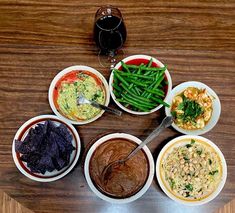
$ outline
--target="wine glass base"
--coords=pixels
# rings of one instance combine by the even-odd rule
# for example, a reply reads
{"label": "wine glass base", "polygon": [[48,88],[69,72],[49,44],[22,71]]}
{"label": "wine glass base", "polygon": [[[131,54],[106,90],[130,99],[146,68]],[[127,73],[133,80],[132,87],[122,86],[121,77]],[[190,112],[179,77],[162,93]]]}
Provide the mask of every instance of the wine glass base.
{"label": "wine glass base", "polygon": [[125,50],[122,49],[118,50],[114,56],[111,56],[107,54],[105,54],[100,51],[99,50],[98,56],[98,60],[101,66],[107,68],[113,69],[116,64],[121,60],[124,58],[124,51]]}

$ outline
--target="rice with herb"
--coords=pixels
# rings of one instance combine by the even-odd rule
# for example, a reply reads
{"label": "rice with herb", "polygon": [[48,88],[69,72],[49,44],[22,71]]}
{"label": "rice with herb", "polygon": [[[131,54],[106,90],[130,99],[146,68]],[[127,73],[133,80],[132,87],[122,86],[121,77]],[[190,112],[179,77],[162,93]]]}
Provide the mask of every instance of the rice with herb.
{"label": "rice with herb", "polygon": [[206,196],[212,193],[217,187],[220,181],[222,176],[221,163],[220,159],[217,153],[209,146],[194,140],[195,139],[190,140],[183,145],[175,148],[172,151],[162,162],[161,166],[162,166],[164,178],[169,187],[174,193],[183,198],[190,199],[202,199]]}

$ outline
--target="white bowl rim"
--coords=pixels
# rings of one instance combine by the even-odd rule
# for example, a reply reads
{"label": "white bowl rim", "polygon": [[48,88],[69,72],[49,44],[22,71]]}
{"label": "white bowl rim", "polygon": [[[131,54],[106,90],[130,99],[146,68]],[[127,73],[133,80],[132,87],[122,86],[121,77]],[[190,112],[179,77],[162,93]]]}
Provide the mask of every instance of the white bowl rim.
{"label": "white bowl rim", "polygon": [[[113,89],[112,85],[113,81],[113,72],[111,72],[109,80],[109,88],[111,96],[115,103],[123,110],[129,113],[137,115],[146,115],[155,112],[160,109],[163,105],[161,104],[156,107],[149,112],[139,112],[131,110],[125,107],[115,99],[115,95],[113,93]],[[121,66],[121,61],[126,62],[134,59],[138,59],[140,58],[149,60],[152,58],[155,63],[161,67],[164,67],[164,64],[160,61],[154,57],[147,55],[137,54],[139,55],[132,55],[127,57],[123,59],[118,63],[116,64],[114,68],[117,69]],[[165,97],[164,101],[166,101],[168,96],[169,96],[172,88],[172,80],[169,72],[168,69],[166,69],[165,74],[167,78],[168,82],[168,88],[167,93]]]}
{"label": "white bowl rim", "polygon": [[60,112],[58,112],[54,104],[53,97],[53,91],[56,84],[59,79],[66,74],[72,71],[80,70],[84,70],[92,73],[98,76],[101,81],[103,82],[106,93],[106,100],[104,105],[108,106],[108,105],[110,101],[110,94],[109,87],[107,81],[103,75],[100,72],[93,68],[88,66],[82,65],[75,65],[66,68],[59,72],[53,79],[49,87],[48,98],[50,106],[53,112],[60,118],[64,121],[73,124],[77,125],[81,125],[93,122],[94,121],[101,117],[105,111],[103,110],[96,116],[91,119],[83,121],[77,121],[71,120],[60,114]]}
{"label": "white bowl rim", "polygon": [[[159,184],[164,193],[170,198],[175,201],[184,204],[184,205],[193,206],[201,205],[209,202],[212,200],[220,193],[224,186],[227,178],[227,165],[223,154],[216,144],[214,143],[210,140],[204,137],[195,135],[185,135],[174,138],[170,141],[163,147],[158,156],[156,164],[156,176]],[[192,139],[199,140],[203,141],[207,143],[213,148],[215,149],[221,160],[223,173],[222,175],[222,179],[217,189],[208,197],[204,199],[203,200],[190,202],[191,201],[185,201],[177,198],[164,187],[163,181],[160,176],[160,168],[161,164],[160,160],[162,159],[163,154],[170,146],[178,141],[182,140],[183,139]]]}
{"label": "white bowl rim", "polygon": [[[171,105],[173,99],[176,95],[181,93],[182,92],[188,87],[205,88],[206,90],[209,95],[215,98],[213,101],[213,108],[212,115],[214,119],[211,118],[204,128],[203,129],[193,130],[186,130],[179,127],[173,122],[172,125],[173,128],[179,132],[190,135],[201,135],[206,133],[213,129],[217,123],[219,119],[221,112],[221,104],[218,96],[215,92],[215,91],[205,84],[201,82],[195,81],[186,81],[188,82],[184,82],[178,85],[173,88],[170,94],[167,98],[167,102]],[[165,108],[165,113],[168,117],[169,116],[171,115],[170,110],[171,112],[171,107],[167,108],[166,106]],[[213,111],[216,107],[217,111]]]}
{"label": "white bowl rim", "polygon": [[[66,175],[73,169],[77,162],[79,158],[81,150],[81,143],[79,135],[75,128],[69,123],[68,123],[54,115],[38,115],[40,116],[36,116],[28,120],[24,123],[21,126],[17,131],[14,137],[12,145],[12,154],[14,162],[19,171],[24,175],[32,180],[40,182],[51,182],[60,179]],[[43,120],[50,119],[54,119],[68,126],[71,130],[73,134],[77,141],[78,145],[76,152],[76,156],[74,160],[70,166],[63,172],[60,174],[50,178],[42,178],[33,176],[27,172],[23,169],[18,161],[15,150],[15,139],[17,139],[25,128],[31,124],[38,120]],[[27,128],[31,128],[31,126]]]}
{"label": "white bowl rim", "polygon": [[146,145],[142,148],[144,151],[148,159],[149,163],[149,175],[147,180],[143,187],[142,187],[140,191],[130,197],[126,198],[118,199],[112,198],[102,193],[96,188],[91,179],[89,172],[89,163],[93,153],[98,146],[108,140],[118,138],[128,139],[138,144],[140,144],[142,141],[138,138],[132,135],[124,133],[113,133],[104,136],[97,140],[90,148],[86,156],[84,166],[84,171],[86,180],[90,188],[96,195],[102,199],[111,203],[115,203],[122,204],[131,202],[139,198],[147,191],[151,184],[153,179],[155,166],[154,165],[154,161],[151,153],[148,147]]}

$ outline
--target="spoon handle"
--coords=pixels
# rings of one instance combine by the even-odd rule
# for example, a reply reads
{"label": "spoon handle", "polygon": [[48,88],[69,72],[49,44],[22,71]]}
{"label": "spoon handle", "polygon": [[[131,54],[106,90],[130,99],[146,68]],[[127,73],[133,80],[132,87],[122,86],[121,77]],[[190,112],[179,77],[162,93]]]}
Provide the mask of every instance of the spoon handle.
{"label": "spoon handle", "polygon": [[170,116],[166,116],[168,117],[165,117],[161,123],[157,128],[153,130],[151,134],[143,141],[127,156],[125,160],[128,160],[129,159],[134,155],[142,148],[147,144],[153,140],[154,138],[160,134],[162,130],[168,127],[172,124],[173,120],[174,119]]}
{"label": "spoon handle", "polygon": [[108,112],[112,113],[116,115],[121,116],[122,112],[116,109],[111,108],[104,105],[102,105],[98,103],[91,101],[91,105],[97,108],[99,108]]}

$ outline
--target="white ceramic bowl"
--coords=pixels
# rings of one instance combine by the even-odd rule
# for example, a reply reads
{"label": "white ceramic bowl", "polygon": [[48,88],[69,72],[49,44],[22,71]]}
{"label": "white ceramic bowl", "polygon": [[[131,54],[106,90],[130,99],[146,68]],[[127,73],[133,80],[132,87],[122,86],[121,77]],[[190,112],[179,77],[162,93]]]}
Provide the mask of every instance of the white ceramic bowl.
{"label": "white ceramic bowl", "polygon": [[107,141],[111,139],[120,138],[122,138],[130,140],[140,145],[141,141],[141,140],[136,137],[129,134],[121,133],[114,133],[105,136],[96,141],[91,147],[88,152],[85,159],[84,170],[86,180],[88,184],[91,189],[97,196],[106,201],[113,203],[120,203],[118,204],[124,203],[128,203],[133,201],[139,198],[147,191],[151,184],[153,179],[154,173],[154,163],[152,155],[150,151],[146,145],[142,148],[146,155],[148,159],[149,165],[149,174],[147,180],[141,190],[139,191],[135,194],[127,198],[119,199],[112,198],[100,192],[93,183],[90,176],[89,169],[89,165],[92,155],[98,146]]}
{"label": "white ceramic bowl", "polygon": [[[14,140],[13,138],[12,151],[13,159],[16,166],[22,174],[31,179],[35,181],[44,182],[49,182],[57,180],[65,176],[66,175],[73,169],[77,162],[79,158],[81,147],[80,138],[75,128],[70,124],[65,122],[54,115],[41,115],[30,119],[23,124],[18,130],[15,135]],[[52,121],[57,125],[61,124],[61,123],[65,125],[71,133],[73,137],[72,144],[75,148],[70,157],[70,162],[68,166],[59,171],[55,170],[51,172],[48,172],[48,171],[44,174],[32,173],[28,167],[27,168],[27,163],[20,160],[20,153],[16,153],[15,148],[15,140],[24,140],[24,139],[27,135],[30,129],[35,127],[38,123],[43,123],[47,120],[51,120]]]}
{"label": "white ceramic bowl", "polygon": [[[223,187],[226,181],[227,175],[227,167],[225,159],[221,151],[220,150],[214,143],[207,139],[201,136],[189,135],[183,135],[185,136],[180,136],[172,140],[165,145],[159,154],[157,159],[156,166],[156,175],[160,186],[167,196],[171,198],[173,200],[186,205],[192,206],[201,205],[206,203],[212,200],[219,194]],[[186,141],[190,140],[192,139],[202,141],[202,142],[207,144],[212,148],[213,148],[218,155],[221,161],[222,169],[222,176],[221,181],[215,191],[207,197],[201,200],[190,200],[192,201],[187,200],[179,199],[181,198],[175,196],[170,188],[167,187],[168,185],[163,178],[161,174],[161,164],[162,160],[166,158],[169,153],[171,153],[174,148],[180,146],[185,145]]]}
{"label": "white ceramic bowl", "polygon": [[[129,113],[137,115],[144,115],[149,114],[155,112],[160,109],[163,105],[159,105],[155,108],[148,112],[139,112],[131,110],[125,107],[119,102],[117,101],[115,96],[113,92],[113,85],[112,87],[113,79],[113,72],[112,72],[109,79],[109,87],[111,96],[114,101],[120,108]],[[134,61],[135,65],[139,65],[142,63],[147,63],[152,57],[153,61],[153,64],[155,64],[159,67],[165,67],[163,66],[165,65],[155,58],[147,55],[134,55],[127,57],[122,60],[125,63],[131,63],[131,61]],[[172,88],[172,82],[171,77],[167,69],[166,68],[165,75],[165,76],[168,82],[168,86],[166,95],[164,101],[166,100],[169,95]],[[120,62],[113,68],[118,69],[120,69],[121,65],[121,62]]]}
{"label": "white ceramic bowl", "polygon": [[55,88],[56,83],[66,74],[73,71],[87,71],[96,75],[102,82],[104,86],[106,95],[105,103],[104,105],[108,106],[110,99],[110,94],[107,81],[106,80],[102,74],[93,68],[86,66],[78,65],[74,65],[76,66],[71,66],[66,68],[57,74],[52,81],[50,85],[49,90],[48,97],[50,106],[54,113],[59,117],[65,121],[76,125],[80,125],[89,123],[94,121],[101,117],[104,112],[104,110],[102,110],[99,114],[92,118],[87,120],[82,121],[78,121],[72,120],[64,116],[56,109],[53,99],[53,92]]}
{"label": "white ceramic bowl", "polygon": [[[221,111],[221,106],[219,98],[217,95],[211,88],[204,84],[200,82],[194,81],[189,81],[180,84],[173,89],[168,97],[166,101],[171,105],[174,97],[183,92],[186,88],[191,87],[195,87],[201,89],[206,89],[207,93],[213,98],[213,102],[212,107],[213,109],[211,117],[207,124],[206,124],[204,128],[196,130],[186,130],[179,127],[174,123],[172,125],[173,128],[180,132],[184,134],[195,135],[201,135],[209,131],[215,126],[219,119]],[[165,112],[167,116],[170,116],[171,114],[171,107],[167,108],[166,106],[165,108]]]}

